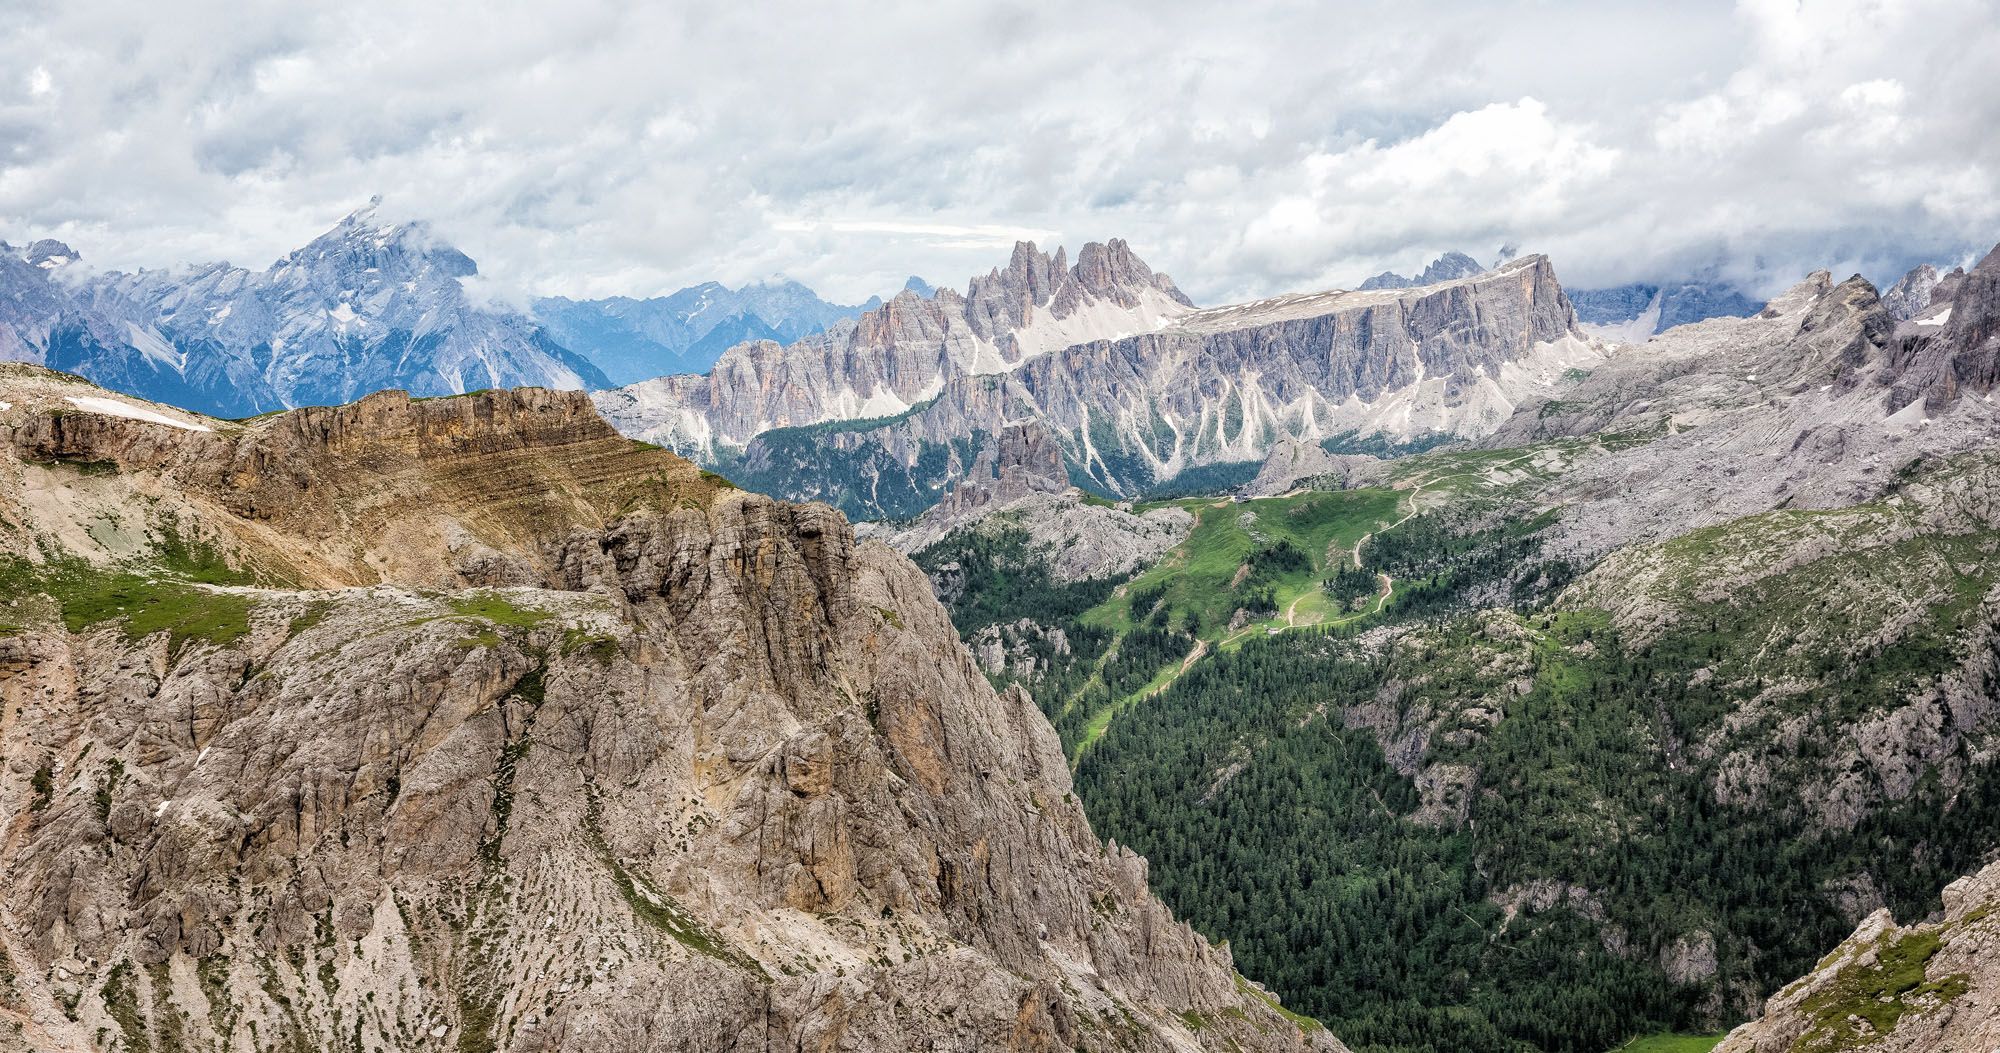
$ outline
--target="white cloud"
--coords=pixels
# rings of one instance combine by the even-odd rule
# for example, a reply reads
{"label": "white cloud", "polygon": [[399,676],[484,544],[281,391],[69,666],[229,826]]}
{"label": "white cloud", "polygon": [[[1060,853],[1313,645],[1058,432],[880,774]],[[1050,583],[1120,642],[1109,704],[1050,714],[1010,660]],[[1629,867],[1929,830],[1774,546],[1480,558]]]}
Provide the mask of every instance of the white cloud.
{"label": "white cloud", "polygon": [[263,266],[378,192],[401,213],[425,216],[478,261],[493,293],[651,294],[705,279],[741,282],[785,272],[846,301],[896,289],[910,272],[952,283],[997,264],[1017,236],[1048,244],[1121,235],[1205,302],[1348,281],[1457,248],[1489,258],[1503,243],[1550,253],[1573,284],[1665,276],[1711,266],[1769,289],[1825,262],[1889,269],[1920,257],[1956,258],[2000,240],[2000,31],[1988,0],[1747,0],[1735,9],[1714,5],[1288,3],[918,4],[637,5],[585,0],[562,6],[377,0],[266,6],[211,0],[29,0],[0,9],[0,67],[29,71],[0,90],[0,237],[63,236],[101,267],[219,258]]}

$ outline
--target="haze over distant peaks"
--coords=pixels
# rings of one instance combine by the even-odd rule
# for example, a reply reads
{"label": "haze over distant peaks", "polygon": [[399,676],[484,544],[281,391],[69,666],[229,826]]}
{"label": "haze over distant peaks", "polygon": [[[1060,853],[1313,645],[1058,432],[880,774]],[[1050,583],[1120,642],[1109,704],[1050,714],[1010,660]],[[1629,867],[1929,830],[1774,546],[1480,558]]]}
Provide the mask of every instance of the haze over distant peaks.
{"label": "haze over distant peaks", "polygon": [[710,281],[664,296],[641,299],[618,297],[579,301],[563,297],[540,298],[533,303],[533,315],[559,343],[588,355],[614,383],[629,383],[658,376],[705,371],[731,346],[749,341],[770,340],[789,343],[881,305],[879,296],[855,306],[830,303],[799,282],[780,279],[733,288]]}

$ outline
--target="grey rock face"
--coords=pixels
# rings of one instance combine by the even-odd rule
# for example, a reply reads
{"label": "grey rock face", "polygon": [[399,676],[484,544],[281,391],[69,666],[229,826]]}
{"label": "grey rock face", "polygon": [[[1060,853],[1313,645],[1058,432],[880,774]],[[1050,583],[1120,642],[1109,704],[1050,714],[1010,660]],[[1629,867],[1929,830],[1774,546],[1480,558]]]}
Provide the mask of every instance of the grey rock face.
{"label": "grey rock face", "polygon": [[981,450],[968,471],[924,517],[927,526],[948,530],[971,521],[994,509],[1037,494],[1060,494],[1070,489],[1062,452],[1053,435],[1036,422],[1005,428]]}
{"label": "grey rock face", "polygon": [[2000,381],[2000,247],[1995,247],[1969,272],[1933,286],[1927,316],[1898,326],[1884,374],[1891,385],[1889,407],[1896,410],[1921,400],[1927,413],[1957,402],[1963,395],[1986,396]]}
{"label": "grey rock face", "polygon": [[[991,690],[916,568],[880,544],[857,543],[837,513],[718,488],[681,461],[618,439],[573,394],[506,392],[419,403],[393,398],[196,431],[62,402],[96,389],[18,367],[0,374],[0,540],[11,559],[73,544],[95,556],[171,528],[245,564],[283,561],[293,585],[189,589],[245,612],[240,635],[134,633],[118,620],[70,629],[41,596],[11,595],[0,645],[0,695],[11,723],[0,752],[0,808],[17,819],[0,853],[0,938],[12,979],[0,1008],[31,1050],[206,1048],[251,1034],[260,1047],[507,1050],[916,1049],[1340,1050],[1325,1031],[1292,1025],[1213,948],[1145,892],[1145,861],[1090,834],[1053,732],[1024,693]],[[466,589],[467,575],[497,560],[530,583],[499,589]],[[118,469],[53,484],[70,455]],[[84,529],[104,507],[128,510],[118,531]],[[210,465],[210,476],[183,480],[180,465]],[[334,588],[371,571],[378,585]]]}
{"label": "grey rock face", "polygon": [[1343,489],[1353,485],[1357,479],[1373,478],[1381,463],[1378,458],[1364,455],[1338,455],[1329,453],[1320,445],[1286,437],[1273,445],[1256,477],[1243,491],[1245,496],[1256,497],[1280,496],[1299,486],[1310,486],[1323,489]]}
{"label": "grey rock face", "polygon": [[1648,441],[1591,460],[1560,480],[1577,501],[1563,523],[1569,542],[1599,552],[1637,538],[1666,536],[1775,508],[1834,508],[1867,501],[1883,493],[1898,467],[1919,456],[1944,456],[1990,443],[2000,429],[1993,407],[1981,398],[1951,398],[1952,393],[1990,383],[1991,350],[1978,351],[1979,309],[1968,308],[1966,331],[1951,325],[1896,325],[1872,287],[1858,276],[1837,284],[1819,271],[1750,319],[1717,319],[1677,328],[1594,369],[1585,381],[1550,402],[1529,405],[1482,443],[1496,449],[1605,433],[1646,437]]}
{"label": "grey rock face", "polygon": [[1569,290],[1580,322],[1587,331],[1620,342],[1642,342],[1654,335],[1679,326],[1716,318],[1753,316],[1765,305],[1724,282],[1706,279],[1692,279],[1663,285],[1636,283],[1604,289]]}
{"label": "grey rock face", "polygon": [[[1195,312],[1156,332],[1083,344],[1031,359],[1003,376],[949,378],[934,400],[892,420],[812,433],[812,441],[835,444],[847,462],[908,464],[921,452],[1034,418],[1057,435],[1071,474],[1128,497],[1195,466],[1259,461],[1286,436],[1312,441],[1346,432],[1422,435],[1438,431],[1483,436],[1512,415],[1516,403],[1564,387],[1602,358],[1602,350],[1576,335],[1572,310],[1546,258],[1528,257],[1472,278],[1406,291],[1308,294]],[[746,460],[794,437],[780,431],[752,440]],[[766,478],[759,484],[784,490],[784,480]]]}
{"label": "grey rock face", "polygon": [[879,531],[887,542],[905,554],[914,554],[962,530],[990,531],[1018,529],[1059,581],[1078,581],[1128,574],[1151,562],[1186,538],[1194,523],[1193,515],[1175,506],[1152,509],[1142,515],[1086,500],[1081,491],[1069,485],[1060,447],[1040,424],[1030,423],[1007,428],[981,451],[969,472],[940,501],[906,529]]}
{"label": "grey rock face", "polygon": [[1941,277],[1931,264],[1922,264],[1904,275],[1882,297],[1885,308],[1898,323],[1912,321],[1925,312],[1930,303],[1932,294]]}
{"label": "grey rock face", "polygon": [[1383,272],[1364,281],[1358,288],[1362,291],[1409,288],[1435,284],[1478,275],[1484,270],[1477,261],[1463,253],[1452,251],[1442,255],[1432,262],[1416,278],[1408,278],[1393,272]]}

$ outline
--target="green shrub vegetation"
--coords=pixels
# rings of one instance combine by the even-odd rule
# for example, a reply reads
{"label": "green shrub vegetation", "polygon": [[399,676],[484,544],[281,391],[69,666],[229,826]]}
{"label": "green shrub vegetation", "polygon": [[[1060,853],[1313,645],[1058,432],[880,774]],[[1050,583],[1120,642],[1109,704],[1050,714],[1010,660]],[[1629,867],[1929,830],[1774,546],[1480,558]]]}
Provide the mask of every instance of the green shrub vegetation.
{"label": "green shrub vegetation", "polygon": [[118,623],[133,640],[166,631],[170,649],[176,651],[192,639],[224,646],[248,634],[253,597],[201,583],[201,577],[216,577],[212,570],[191,580],[167,568],[138,565],[104,567],[76,558],[59,558],[39,565],[20,560],[0,559],[0,593],[13,597],[16,605],[37,594],[52,598],[68,631],[81,632],[103,623]]}

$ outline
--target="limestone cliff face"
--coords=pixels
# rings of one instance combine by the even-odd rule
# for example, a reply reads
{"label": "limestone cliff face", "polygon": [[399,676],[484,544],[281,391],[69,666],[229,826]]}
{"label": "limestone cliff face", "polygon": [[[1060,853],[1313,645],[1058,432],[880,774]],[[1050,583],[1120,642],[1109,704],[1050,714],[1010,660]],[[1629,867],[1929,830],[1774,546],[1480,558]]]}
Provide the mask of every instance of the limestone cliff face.
{"label": "limestone cliff face", "polygon": [[[876,473],[920,462],[922,452],[1036,419],[1058,436],[1068,464],[1111,491],[1131,495],[1195,466],[1260,460],[1286,437],[1313,441],[1347,432],[1407,438],[1438,432],[1480,437],[1500,426],[1519,403],[1560,390],[1603,359],[1604,350],[1576,332],[1574,313],[1547,259],[1534,255],[1485,273],[1423,288],[1311,294],[1198,311],[1149,332],[1083,343],[1025,361],[1004,375],[950,377],[926,405],[872,428],[859,426],[814,439],[832,444],[846,463],[876,466]],[[744,461],[764,473],[796,437],[775,431],[752,440]]]}
{"label": "limestone cliff face", "polygon": [[1070,489],[1062,452],[1054,436],[1037,423],[1029,423],[1006,428],[980,451],[969,470],[924,517],[927,523],[943,531],[968,523],[999,507],[1037,495],[1060,494]]}
{"label": "limestone cliff face", "polygon": [[1951,884],[1943,893],[1944,915],[1937,921],[1900,927],[1887,910],[1878,910],[1811,972],[1770,998],[1761,1018],[1737,1028],[1717,1049],[1719,1053],[1807,1053],[1864,1048],[1900,1053],[1953,1053],[1991,1049],[2000,1044],[2000,928],[2000,863]]}
{"label": "limestone cliff face", "polygon": [[1381,467],[1380,459],[1366,455],[1345,454],[1339,455],[1328,453],[1322,446],[1287,438],[1275,444],[1265,458],[1256,477],[1242,489],[1245,496],[1279,496],[1301,485],[1340,488],[1356,485],[1355,480],[1373,477]]}
{"label": "limestone cliff face", "polygon": [[1924,316],[1899,324],[1886,372],[1891,388],[1889,404],[1893,410],[1921,400],[1926,413],[1936,413],[1965,395],[1984,396],[2000,383],[2000,247],[1993,249],[1969,272],[1931,288]]}
{"label": "limestone cliff face", "polygon": [[[857,542],[839,514],[716,487],[671,455],[608,439],[561,397],[521,391],[414,404],[391,396],[241,427],[190,418],[207,432],[49,405],[85,387],[40,373],[0,376],[0,489],[9,590],[0,638],[0,938],[11,979],[0,991],[0,1049],[676,1050],[1341,1049],[1324,1031],[1296,1024],[1145,890],[1145,861],[1093,837],[1052,732],[1025,694],[995,694],[961,646],[921,572],[881,544]],[[220,585],[151,557],[170,539],[291,575],[286,585]],[[533,581],[507,588],[468,588],[494,567]]]}

